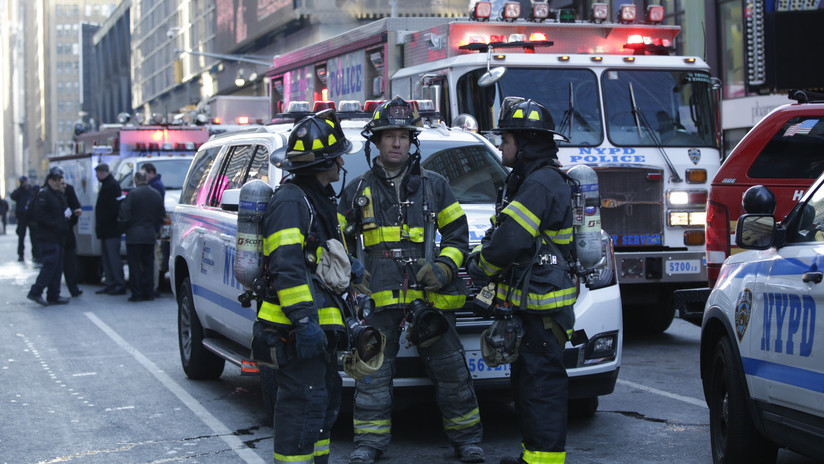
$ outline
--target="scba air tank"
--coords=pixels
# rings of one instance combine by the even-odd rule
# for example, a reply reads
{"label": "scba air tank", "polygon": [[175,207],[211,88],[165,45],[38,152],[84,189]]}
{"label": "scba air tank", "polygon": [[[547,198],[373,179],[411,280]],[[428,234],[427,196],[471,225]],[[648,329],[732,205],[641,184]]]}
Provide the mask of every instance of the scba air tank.
{"label": "scba air tank", "polygon": [[255,279],[263,275],[263,222],[268,202],[272,194],[272,189],[265,181],[254,179],[241,187],[239,198],[237,222],[236,253],[234,267],[235,279],[246,288],[251,288]]}
{"label": "scba air tank", "polygon": [[601,235],[600,202],[599,190],[597,173],[591,167],[584,165],[575,165],[567,173],[570,177],[578,181],[579,185],[573,185],[573,224],[575,231],[575,244],[578,261],[584,269],[592,268],[599,262],[602,256]]}

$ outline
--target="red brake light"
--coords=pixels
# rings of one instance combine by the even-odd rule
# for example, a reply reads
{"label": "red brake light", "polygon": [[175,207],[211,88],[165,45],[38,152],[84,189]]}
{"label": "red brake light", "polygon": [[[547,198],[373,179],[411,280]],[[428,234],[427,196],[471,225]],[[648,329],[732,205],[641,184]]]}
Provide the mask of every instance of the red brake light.
{"label": "red brake light", "polygon": [[242,125],[249,124],[249,117],[247,116],[241,116],[236,118],[236,122],[238,125]]}
{"label": "red brake light", "polygon": [[336,110],[335,104],[334,102],[328,101],[316,101],[314,104],[313,112],[316,112],[328,109]]}
{"label": "red brake light", "polygon": [[730,253],[730,220],[728,208],[722,204],[711,201],[707,203],[706,228],[706,243],[708,279],[711,287],[715,284],[721,266]]}

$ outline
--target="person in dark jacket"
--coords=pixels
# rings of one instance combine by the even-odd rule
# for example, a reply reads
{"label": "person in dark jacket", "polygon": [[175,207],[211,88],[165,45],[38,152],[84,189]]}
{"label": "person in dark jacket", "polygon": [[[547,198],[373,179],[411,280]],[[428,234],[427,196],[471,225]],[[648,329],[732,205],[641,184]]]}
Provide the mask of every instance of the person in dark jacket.
{"label": "person in dark jacket", "polygon": [[[156,256],[158,256],[159,261],[156,266],[159,272],[154,273],[155,285],[155,292],[158,292],[160,283],[164,281],[166,272],[168,271],[170,255],[170,244],[169,240],[160,240],[157,246]],[[148,185],[159,192],[165,203],[165,194],[166,190],[161,178],[163,174],[158,174],[154,163],[144,163],[141,169],[146,173]]]}
{"label": "person in dark jacket", "polygon": [[7,218],[7,214],[9,210],[9,203],[4,199],[0,197],[0,219],[2,219],[3,228],[2,233],[4,235],[6,234]]}
{"label": "person in dark jacket", "polygon": [[127,259],[129,270],[129,286],[132,294],[127,301],[150,301],[154,299],[154,252],[156,240],[160,227],[165,220],[165,210],[161,195],[154,189],[148,186],[146,172],[138,171],[133,175],[136,187],[130,191],[120,206],[118,220],[120,227],[125,233],[126,237]]}
{"label": "person in dark jacket", "polygon": [[[17,223],[16,232],[18,236],[18,261],[24,261],[24,246],[27,229],[29,231],[28,208],[34,197],[35,191],[32,189],[26,176],[19,177],[19,186],[11,194],[11,198],[15,203],[15,215]],[[29,238],[32,249],[32,258],[37,258],[35,251],[34,238],[30,232]]]}
{"label": "person in dark jacket", "polygon": [[156,190],[160,193],[162,198],[165,198],[165,186],[162,180],[162,174],[158,174],[155,166],[151,163],[144,163],[141,169],[146,172],[147,177],[147,181],[148,185]]}
{"label": "person in dark jacket", "polygon": [[[413,308],[430,307],[438,315],[431,320],[441,320],[445,331],[437,340],[418,341],[416,345],[436,392],[435,398],[441,411],[444,430],[457,458],[464,462],[482,462],[486,459],[481,447],[482,427],[477,399],[457,331],[455,311],[462,308],[466,299],[466,286],[457,273],[468,250],[468,221],[446,179],[441,174],[421,169],[417,132],[422,124],[417,111],[399,96],[377,108],[362,134],[379,149],[379,156],[371,161],[369,149],[364,150],[372,169],[346,185],[338,208],[339,218],[351,251],[360,247],[358,236],[362,237],[364,264],[371,277],[369,286],[376,308],[366,319],[367,324],[380,330],[387,338],[383,366],[374,374],[355,382],[354,413],[354,441],[357,447],[350,455],[349,464],[370,464],[382,455],[389,444],[391,436],[392,386],[403,321],[413,319]],[[436,229],[441,235],[439,251],[435,254]]]}
{"label": "person in dark jacket", "polygon": [[496,132],[502,132],[502,164],[512,168],[497,202],[493,225],[482,241],[481,248],[469,257],[467,269],[475,283],[496,282],[495,305],[516,311],[513,319],[520,322],[523,335],[511,368],[511,384],[522,432],[522,454],[518,457],[505,457],[500,464],[564,463],[565,457],[568,381],[563,359],[564,345],[572,334],[575,317],[573,306],[576,300],[576,287],[568,265],[572,259],[573,216],[571,204],[571,191],[564,176],[560,173],[554,136],[564,136],[556,132],[550,112],[540,103],[518,97],[507,97],[502,104]]}
{"label": "person in dark jacket", "polygon": [[79,200],[72,185],[66,183],[63,178],[64,195],[71,214],[68,220],[69,224],[69,231],[67,235],[64,250],[63,273],[67,287],[72,297],[78,297],[83,293],[78,284],[76,251],[77,243],[74,231],[74,227],[77,223],[82,211],[81,205]]}
{"label": "person in dark jacket", "polygon": [[338,341],[346,340],[341,290],[330,288],[319,272],[324,255],[333,253],[332,240],[342,243],[336,216],[336,199],[330,183],[337,181],[344,163],[342,157],[351,147],[333,111],[325,110],[296,123],[289,136],[285,153],[274,152],[273,161],[295,176],[277,189],[268,202],[264,219],[264,258],[269,291],[261,304],[253,330],[253,359],[261,365],[274,368],[277,387],[274,415],[274,462],[280,464],[307,463],[324,464],[329,462],[331,430],[339,412],[342,383],[337,366]]}
{"label": "person in dark jacket", "polygon": [[101,184],[95,208],[95,229],[97,237],[102,240],[102,261],[106,283],[105,289],[97,290],[97,294],[121,295],[126,294],[126,286],[120,250],[121,242],[121,234],[117,220],[122,193],[120,186],[109,171],[109,166],[105,163],[100,163],[95,167],[96,175]]}
{"label": "person in dark jacket", "polygon": [[[40,189],[30,208],[30,219],[33,225],[34,237],[42,253],[42,266],[35,283],[31,286],[27,298],[44,306],[52,304],[65,304],[69,302],[69,298],[60,296],[61,279],[65,239],[69,232],[68,221],[70,214],[63,192],[63,172],[60,168],[52,167],[47,176],[46,185]],[[42,294],[45,288],[47,292],[47,297],[44,301]]]}

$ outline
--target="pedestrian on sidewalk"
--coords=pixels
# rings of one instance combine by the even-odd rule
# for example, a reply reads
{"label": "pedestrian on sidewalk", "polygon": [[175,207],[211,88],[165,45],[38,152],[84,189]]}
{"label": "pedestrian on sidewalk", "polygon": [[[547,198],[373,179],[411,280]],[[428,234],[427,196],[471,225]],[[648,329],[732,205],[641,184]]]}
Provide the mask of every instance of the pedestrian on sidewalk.
{"label": "pedestrian on sidewalk", "polygon": [[129,286],[131,294],[127,301],[149,301],[154,299],[154,250],[159,230],[165,219],[166,214],[161,195],[154,189],[147,184],[147,177],[145,171],[135,171],[134,178],[136,187],[130,192],[120,206],[118,221],[120,228],[126,235],[127,260],[129,268]]}

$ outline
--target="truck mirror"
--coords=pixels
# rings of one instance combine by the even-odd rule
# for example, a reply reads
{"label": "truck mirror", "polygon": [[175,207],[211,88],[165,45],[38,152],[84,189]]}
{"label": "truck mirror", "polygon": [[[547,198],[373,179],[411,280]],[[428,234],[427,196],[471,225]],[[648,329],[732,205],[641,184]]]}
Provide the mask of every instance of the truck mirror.
{"label": "truck mirror", "polygon": [[736,245],[744,249],[767,249],[771,247],[773,243],[775,224],[775,219],[772,215],[764,214],[744,214],[738,220],[736,231]]}
{"label": "truck mirror", "polygon": [[502,78],[506,71],[506,67],[497,67],[489,70],[479,77],[478,81],[478,85],[482,87],[486,87],[491,85],[497,82]]}

